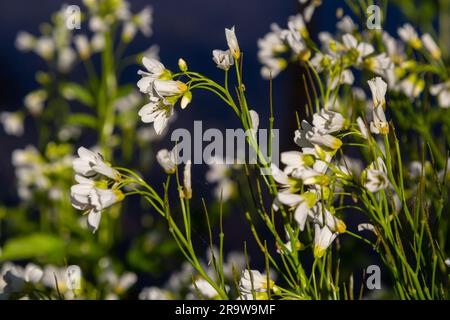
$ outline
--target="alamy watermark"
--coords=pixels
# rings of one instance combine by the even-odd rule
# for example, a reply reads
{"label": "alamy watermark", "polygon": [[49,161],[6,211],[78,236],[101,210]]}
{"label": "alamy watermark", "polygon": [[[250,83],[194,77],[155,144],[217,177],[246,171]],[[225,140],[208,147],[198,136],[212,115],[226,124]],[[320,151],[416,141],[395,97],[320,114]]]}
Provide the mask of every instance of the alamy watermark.
{"label": "alamy watermark", "polygon": [[[217,128],[210,128],[204,131],[202,121],[194,121],[194,125],[193,136],[189,130],[182,128],[175,129],[171,135],[171,139],[176,145],[176,157],[178,164],[185,163],[189,160],[194,164],[211,164],[216,163],[220,158],[220,164],[258,164],[262,158],[268,164],[274,164],[279,166],[279,129],[274,129],[270,130],[266,129],[250,129],[246,131],[240,128],[236,129],[226,129],[225,133]],[[269,172],[261,172],[264,174],[269,174]]]}

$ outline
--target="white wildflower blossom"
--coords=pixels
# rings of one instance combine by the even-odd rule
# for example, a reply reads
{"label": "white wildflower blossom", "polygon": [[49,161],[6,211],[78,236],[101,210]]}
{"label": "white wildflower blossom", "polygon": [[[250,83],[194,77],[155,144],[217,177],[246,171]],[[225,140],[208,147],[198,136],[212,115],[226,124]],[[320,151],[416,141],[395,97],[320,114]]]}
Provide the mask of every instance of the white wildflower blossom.
{"label": "white wildflower blossom", "polygon": [[438,84],[431,86],[430,91],[430,92],[433,96],[437,96],[438,103],[441,108],[445,108],[446,109],[450,108],[450,81],[446,81],[448,82]]}

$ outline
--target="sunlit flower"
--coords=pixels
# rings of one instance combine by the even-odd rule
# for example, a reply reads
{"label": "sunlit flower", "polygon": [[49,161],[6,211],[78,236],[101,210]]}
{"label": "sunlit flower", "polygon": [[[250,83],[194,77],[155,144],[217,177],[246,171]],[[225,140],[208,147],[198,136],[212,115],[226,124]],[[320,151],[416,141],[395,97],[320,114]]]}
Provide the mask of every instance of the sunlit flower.
{"label": "sunlit flower", "polygon": [[20,267],[15,265],[5,272],[3,276],[3,279],[7,285],[3,288],[5,293],[19,293],[25,291],[30,287],[32,287],[38,283],[42,279],[43,273],[42,269],[38,266],[32,263],[28,263],[25,268]]}
{"label": "sunlit flower", "polygon": [[169,300],[170,296],[170,293],[166,290],[154,286],[152,287],[147,287],[142,289],[138,296],[139,300]]}
{"label": "sunlit flower", "polygon": [[241,293],[262,292],[272,289],[275,283],[265,274],[261,274],[258,270],[252,270],[250,271],[246,269],[242,273],[241,278],[239,284],[239,288]]}
{"label": "sunlit flower", "polygon": [[433,58],[439,60],[441,57],[441,51],[440,49],[430,34],[426,33],[422,35],[421,39],[425,48],[427,49]]}
{"label": "sunlit flower", "polygon": [[167,150],[168,149],[163,149],[158,152],[156,156],[157,161],[167,174],[171,174],[175,173],[177,164],[176,161],[177,160],[175,155],[176,147],[171,151]]}
{"label": "sunlit flower", "polygon": [[357,28],[356,24],[354,22],[351,18],[350,16],[346,15],[341,20],[337,22],[336,27],[339,30],[346,33],[353,33]]}
{"label": "sunlit flower", "polygon": [[161,78],[168,79],[167,77],[169,72],[162,63],[155,59],[151,58],[143,57],[142,62],[147,70],[147,71],[138,70],[138,74],[143,77],[138,81],[137,85],[142,93],[151,93],[152,89],[153,82],[157,79]]}
{"label": "sunlit flower", "polygon": [[313,114],[313,126],[321,132],[326,133],[324,134],[333,133],[341,130],[347,125],[347,121],[340,113],[322,109],[318,113]]}
{"label": "sunlit flower", "polygon": [[27,32],[21,31],[17,35],[15,44],[17,49],[21,51],[29,51],[33,49],[35,45],[36,40],[34,36]]}
{"label": "sunlit flower", "polygon": [[360,117],[359,116],[356,120],[361,134],[364,139],[368,139],[369,135],[367,128],[367,127],[364,122],[362,118]]}
{"label": "sunlit flower", "polygon": [[195,285],[192,286],[197,289],[203,298],[212,299],[218,296],[219,294],[209,282],[202,278],[200,279],[195,280]]}
{"label": "sunlit flower", "polygon": [[315,224],[314,226],[314,230],[313,253],[315,258],[319,258],[323,257],[323,256],[334,240],[337,236],[337,233],[333,233],[326,225],[322,227],[321,228],[319,224]]}
{"label": "sunlit flower", "polygon": [[366,170],[366,181],[363,185],[371,192],[376,192],[387,188],[389,184],[389,180],[388,180],[386,172],[387,172],[386,167],[383,160],[379,157],[377,160],[370,164]]}
{"label": "sunlit flower", "polygon": [[430,88],[430,92],[433,96],[437,96],[438,102],[440,107],[445,108],[449,108],[450,106],[450,81],[447,81],[447,82],[434,85]]}
{"label": "sunlit flower", "polygon": [[173,105],[168,102],[167,100],[163,99],[151,98],[150,103],[146,104],[139,110],[138,114],[141,118],[142,122],[147,123],[153,123],[155,131],[158,135],[162,133],[166,127],[169,122],[170,118],[174,115]]}
{"label": "sunlit flower", "polygon": [[91,54],[91,50],[89,42],[86,36],[84,35],[76,35],[74,38],[74,43],[79,55],[81,59],[85,60],[89,58]]}
{"label": "sunlit flower", "polygon": [[185,165],[184,171],[183,190],[183,195],[185,199],[191,199],[192,197],[192,193],[191,174],[191,160],[188,160]]}
{"label": "sunlit flower", "polygon": [[77,152],[79,157],[73,161],[73,167],[76,173],[86,177],[92,177],[98,173],[110,178],[116,180],[120,179],[120,174],[107,163],[103,159],[103,158],[100,154],[87,149],[83,147],[80,147]]}
{"label": "sunlit flower", "polygon": [[[306,23],[310,21],[315,10],[318,7],[322,4],[322,0],[311,0],[309,4],[304,8],[303,13]],[[298,1],[302,4],[305,4],[308,0],[300,0]]]}
{"label": "sunlit flower", "polygon": [[232,55],[235,59],[239,59],[241,54],[238,41],[235,32],[235,28],[234,26],[230,29],[225,28],[225,33],[228,46]]}
{"label": "sunlit flower", "polygon": [[278,201],[283,204],[287,206],[291,207],[295,209],[294,217],[299,226],[299,230],[303,231],[307,220],[308,215],[316,203],[317,199],[315,193],[310,192],[306,192],[300,195],[298,194],[293,194],[286,192],[280,192],[277,197]]}
{"label": "sunlit flower", "polygon": [[399,87],[402,92],[408,97],[411,99],[414,99],[418,97],[424,89],[425,87],[425,82],[424,80],[419,78],[416,74],[411,74],[405,79],[400,82]]}
{"label": "sunlit flower", "polygon": [[386,105],[386,101],[385,98],[387,90],[387,85],[383,80],[382,78],[378,77],[375,78],[368,81],[367,82],[371,90],[374,107],[376,107],[380,106],[384,109]]}
{"label": "sunlit flower", "polygon": [[43,36],[45,37],[38,38],[35,45],[34,50],[39,56],[46,60],[49,60],[53,58],[55,50],[55,45],[54,40],[50,37]]}
{"label": "sunlit flower", "polygon": [[422,45],[422,43],[418,36],[418,35],[414,28],[411,24],[407,23],[402,26],[402,27],[398,28],[398,34],[401,39],[406,43],[407,43],[416,49],[420,49]]}
{"label": "sunlit flower", "polygon": [[223,70],[229,70],[230,67],[234,64],[234,60],[232,55],[231,54],[230,50],[225,51],[219,50],[213,50],[213,60],[217,65],[217,67]]}
{"label": "sunlit flower", "polygon": [[18,136],[22,136],[24,132],[23,117],[20,113],[16,112],[1,112],[0,115],[0,123],[2,123],[4,129],[7,134],[10,135]]}

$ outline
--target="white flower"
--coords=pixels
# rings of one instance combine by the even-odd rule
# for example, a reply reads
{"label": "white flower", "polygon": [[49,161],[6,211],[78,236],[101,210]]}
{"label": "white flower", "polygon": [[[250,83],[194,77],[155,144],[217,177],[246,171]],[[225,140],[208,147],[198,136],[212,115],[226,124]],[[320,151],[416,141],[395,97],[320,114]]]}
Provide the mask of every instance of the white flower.
{"label": "white flower", "polygon": [[84,176],[89,177],[93,176],[98,173],[108,177],[114,180],[120,180],[120,175],[118,171],[114,169],[108,164],[104,162],[103,158],[100,154],[87,149],[88,148],[80,147],[77,152],[79,157],[73,160],[73,167],[76,173]]}
{"label": "white flower", "polygon": [[94,16],[90,18],[89,23],[89,27],[92,32],[97,33],[103,33],[107,31],[108,29],[108,24],[105,20],[98,16]]}
{"label": "white flower", "polygon": [[39,56],[46,60],[48,60],[52,59],[54,54],[55,48],[55,44],[52,38],[50,37],[45,37],[38,38],[35,45],[34,50]]}
{"label": "white flower", "polygon": [[92,36],[90,46],[91,46],[92,52],[100,52],[104,49],[105,45],[105,37],[103,33],[99,32],[97,32]]}
{"label": "white flower", "polygon": [[192,92],[190,91],[188,91],[183,94],[180,104],[180,107],[183,109],[185,109],[192,100]]}
{"label": "white flower", "polygon": [[426,33],[422,35],[421,39],[425,48],[429,51],[431,55],[434,59],[439,60],[441,57],[441,51],[434,40],[431,36],[430,34]]}
{"label": "white flower", "polygon": [[137,73],[143,77],[138,81],[137,85],[142,93],[151,93],[152,89],[153,82],[157,79],[165,76],[168,71],[163,64],[156,59],[152,58],[143,57],[142,63],[148,71],[139,70]]}
{"label": "white flower", "polygon": [[450,106],[450,81],[447,81],[447,82],[434,85],[430,88],[430,92],[433,96],[437,96],[438,98],[438,102],[440,107],[445,108],[449,108]]}
{"label": "white flower", "polygon": [[182,94],[187,91],[187,85],[180,81],[168,80],[162,80],[156,79],[153,84],[155,92],[161,97],[161,98],[174,96]]}
{"label": "white flower", "polygon": [[70,47],[63,47],[65,48],[60,49],[58,53],[58,59],[57,63],[58,69],[61,72],[66,73],[71,69],[73,65],[76,60],[76,52]]}
{"label": "white flower", "polygon": [[163,289],[156,287],[152,286],[154,287],[147,287],[142,289],[138,296],[139,300],[168,300],[170,296],[169,297],[169,292]]}
{"label": "white flower", "polygon": [[383,53],[376,55],[376,56],[365,59],[364,64],[366,68],[377,74],[381,75],[385,74],[388,70],[393,70],[394,66],[389,56],[385,53]]}
{"label": "white flower", "polygon": [[295,135],[294,140],[296,144],[303,148],[306,147],[312,147],[315,145],[322,147],[328,148],[334,150],[336,150],[340,148],[342,144],[341,140],[329,134],[325,134],[321,132],[316,128],[310,125],[307,121],[303,120],[301,124],[301,129],[295,131]]}
{"label": "white flower", "polygon": [[379,156],[376,161],[369,165],[369,166],[366,170],[366,181],[364,185],[369,191],[373,193],[387,188],[389,185],[389,181],[387,177],[386,171],[386,167],[382,159]]}
{"label": "white flower", "polygon": [[336,132],[342,130],[346,125],[346,121],[344,117],[339,113],[323,109],[313,115],[313,126],[321,132],[326,133],[324,134]]}
{"label": "white flower", "polygon": [[400,82],[399,87],[402,92],[408,97],[412,100],[418,97],[421,93],[425,87],[425,81],[422,79],[418,78],[416,74],[411,74],[405,79]]}
{"label": "white flower", "polygon": [[31,114],[35,116],[41,114],[42,111],[44,107],[44,102],[45,102],[47,98],[47,94],[45,90],[41,89],[42,90],[36,90],[29,93],[25,96],[24,100],[24,104]]}
{"label": "white flower", "polygon": [[445,259],[445,265],[448,267],[450,267],[450,258],[446,258],[448,259]]}
{"label": "white flower", "polygon": [[190,199],[192,198],[192,194],[191,175],[191,160],[188,160],[185,165],[184,170],[183,191],[183,195],[185,199]]}
{"label": "white flower", "polygon": [[[322,4],[322,0],[311,0],[311,2],[305,8],[303,12],[304,17],[306,22],[308,22],[310,21],[315,10],[318,7]],[[307,2],[309,0],[299,0],[299,3],[303,4]]]}
{"label": "white flower", "polygon": [[237,38],[235,32],[235,28],[234,26],[230,29],[225,28],[225,33],[228,46],[232,55],[235,59],[239,59],[240,57],[240,50]]}
{"label": "white flower", "polygon": [[333,233],[326,225],[322,227],[320,227],[318,223],[314,225],[315,228],[313,246],[313,253],[315,258],[321,258],[325,253],[328,248],[332,243],[336,237],[338,233]]}
{"label": "white flower", "polygon": [[29,285],[35,285],[42,279],[43,273],[42,269],[38,266],[32,263],[28,263],[25,268],[18,266],[11,266],[3,275],[3,279],[7,285],[3,288],[5,293],[19,293],[24,290],[25,287]]}
{"label": "white flower", "polygon": [[354,81],[354,76],[351,70],[347,69],[346,69],[335,75],[330,75],[328,81],[328,85],[332,91],[333,90],[339,85],[345,84],[352,85]]}
{"label": "white flower", "polygon": [[150,103],[146,104],[139,110],[138,114],[141,118],[142,122],[147,123],[153,123],[154,128],[156,133],[160,135],[166,127],[170,119],[174,115],[173,106],[167,100],[163,99],[152,98]]}
{"label": "white flower", "polygon": [[373,121],[370,122],[370,129],[372,133],[377,134],[381,134],[385,135],[389,133],[389,123],[387,122],[385,114],[383,109],[381,105],[374,108],[372,114],[373,112]]}
{"label": "white flower", "polygon": [[367,82],[370,88],[372,95],[373,103],[375,108],[381,105],[384,109],[385,108],[386,102],[385,98],[387,90],[387,86],[386,82],[384,82],[382,78],[378,77],[377,77],[367,81]]}
{"label": "white flower", "polygon": [[382,38],[383,44],[385,45],[387,52],[388,55],[394,63],[399,64],[400,64],[406,59],[404,49],[404,44],[400,41],[398,41],[387,33],[386,31],[383,31]]}
{"label": "white flower", "polygon": [[344,44],[344,48],[347,50],[351,51],[352,53],[356,54],[356,63],[358,63],[362,62],[363,58],[373,53],[374,49],[372,45],[364,42],[358,42],[356,38],[352,35],[352,34],[348,33],[344,35],[343,35],[342,39]]}
{"label": "white flower", "polygon": [[151,36],[152,32],[151,23],[152,25],[153,17],[153,11],[152,7],[148,6],[147,6],[139,12],[133,19],[137,26],[141,32],[141,33],[147,37]]}
{"label": "white flower", "polygon": [[345,232],[346,228],[345,223],[334,215],[324,206],[323,206],[321,202],[317,202],[309,213],[314,223],[321,225],[319,226],[324,226],[328,227],[328,229],[334,233],[341,233]]}
{"label": "white flower", "polygon": [[176,161],[175,153],[176,147],[171,151],[166,150],[168,149],[163,149],[158,152],[156,156],[157,161],[167,174],[171,174],[175,173],[177,164]]}
{"label": "white flower", "polygon": [[195,287],[203,297],[208,299],[212,299],[218,296],[219,294],[209,282],[202,278],[195,281],[195,285],[193,285],[194,289]]}
{"label": "white flower", "polygon": [[363,224],[358,224],[357,228],[359,232],[363,231],[365,230],[374,232],[375,231],[375,227],[372,224],[368,223],[361,223]]}
{"label": "white flower", "polygon": [[314,206],[317,200],[317,198],[315,194],[311,192],[306,192],[300,195],[296,194],[292,194],[287,192],[279,192],[277,196],[278,201],[283,204],[289,206],[295,208],[294,218],[298,224],[300,231],[303,231],[306,223],[306,221],[310,211]]}
{"label": "white flower", "polygon": [[89,58],[91,54],[91,51],[89,42],[86,36],[84,35],[75,35],[74,40],[75,46],[81,59],[85,60]]}
{"label": "white flower", "polygon": [[336,28],[342,32],[351,33],[357,29],[357,27],[353,21],[350,16],[346,15],[336,24]]}
{"label": "white flower", "polygon": [[401,39],[406,43],[407,43],[416,49],[420,49],[422,45],[421,41],[419,38],[417,33],[411,24],[407,23],[402,26],[402,27],[398,28],[398,34]]}
{"label": "white flower", "polygon": [[369,134],[366,126],[362,118],[360,117],[359,116],[356,120],[360,131],[363,138],[367,140],[369,136]]}
{"label": "white flower", "polygon": [[33,49],[35,45],[35,41],[36,41],[35,37],[29,33],[28,32],[20,31],[17,36],[15,44],[17,49],[21,51],[29,51]]}
{"label": "white flower", "polygon": [[268,283],[268,276],[264,274],[263,276],[259,271],[255,270],[250,271],[246,269],[242,273],[239,285],[240,292],[244,294],[250,294],[253,292],[263,292],[269,290],[274,286],[274,282],[270,278]]}
{"label": "white flower", "polygon": [[24,132],[23,119],[22,115],[20,113],[16,112],[1,112],[0,115],[0,121],[2,124],[6,133],[9,135],[20,136],[22,136]]}
{"label": "white flower", "polygon": [[[136,283],[137,279],[137,275],[132,272],[125,272],[120,276],[113,270],[111,265],[109,261],[105,260],[101,260],[100,263],[102,267],[106,269],[102,274],[100,280],[105,283],[110,293],[106,296],[105,300],[115,300],[119,299],[119,296],[126,292],[130,288]],[[106,266],[102,266],[103,263]]]}
{"label": "white flower", "polygon": [[229,70],[229,69],[233,64],[234,66],[234,61],[233,57],[230,52],[230,50],[225,51],[219,50],[213,50],[213,61],[216,63],[217,67],[223,70]]}

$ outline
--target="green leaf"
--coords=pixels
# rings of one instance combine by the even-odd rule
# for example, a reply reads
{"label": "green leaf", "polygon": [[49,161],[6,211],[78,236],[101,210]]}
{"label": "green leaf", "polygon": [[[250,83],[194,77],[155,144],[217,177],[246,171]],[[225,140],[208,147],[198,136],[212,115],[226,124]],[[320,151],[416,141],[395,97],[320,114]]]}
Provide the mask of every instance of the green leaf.
{"label": "green leaf", "polygon": [[35,233],[30,235],[13,238],[6,242],[0,255],[0,261],[30,259],[44,256],[51,258],[63,258],[65,253],[65,244],[64,240],[53,235],[41,233]]}
{"label": "green leaf", "polygon": [[97,121],[96,117],[93,116],[88,114],[82,113],[73,113],[68,116],[67,121],[68,124],[86,127],[94,129],[98,128],[97,127]]}
{"label": "green leaf", "polygon": [[65,83],[61,84],[60,91],[61,89],[61,93],[66,99],[71,100],[76,100],[86,105],[86,106],[93,107],[95,104],[95,100],[91,93],[85,88],[79,84],[70,82],[71,83]]}

